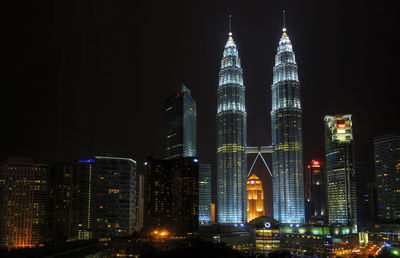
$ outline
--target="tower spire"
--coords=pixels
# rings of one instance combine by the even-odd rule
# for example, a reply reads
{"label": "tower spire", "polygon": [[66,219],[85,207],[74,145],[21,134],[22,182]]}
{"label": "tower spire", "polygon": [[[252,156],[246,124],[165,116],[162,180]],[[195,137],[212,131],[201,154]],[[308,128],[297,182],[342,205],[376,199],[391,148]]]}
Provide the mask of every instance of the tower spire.
{"label": "tower spire", "polygon": [[282,31],[285,32],[286,32],[285,16],[285,10],[283,10],[283,27]]}
{"label": "tower spire", "polygon": [[229,14],[229,36],[232,36],[231,22],[231,14]]}

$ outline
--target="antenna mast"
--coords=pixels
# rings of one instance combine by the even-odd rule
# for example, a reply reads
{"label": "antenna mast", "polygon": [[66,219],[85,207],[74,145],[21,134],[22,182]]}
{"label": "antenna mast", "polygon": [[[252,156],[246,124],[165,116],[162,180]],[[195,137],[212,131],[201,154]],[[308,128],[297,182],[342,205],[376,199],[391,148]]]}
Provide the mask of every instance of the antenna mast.
{"label": "antenna mast", "polygon": [[231,22],[231,14],[229,14],[229,34],[232,35]]}

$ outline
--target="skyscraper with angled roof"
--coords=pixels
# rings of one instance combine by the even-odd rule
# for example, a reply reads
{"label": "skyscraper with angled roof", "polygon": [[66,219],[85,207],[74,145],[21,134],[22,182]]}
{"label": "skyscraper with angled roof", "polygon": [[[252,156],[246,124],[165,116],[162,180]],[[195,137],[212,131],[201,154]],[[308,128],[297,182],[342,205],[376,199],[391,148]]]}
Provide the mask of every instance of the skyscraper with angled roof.
{"label": "skyscraper with angled roof", "polygon": [[165,102],[164,119],[165,159],[167,160],[185,157],[193,157],[197,156],[196,129],[196,118],[197,114],[196,109],[196,101],[192,98],[190,90],[183,84],[181,88],[177,93],[169,97]]}
{"label": "skyscraper with angled roof", "polygon": [[217,163],[218,185],[217,193],[218,201],[218,223],[245,223],[247,220],[247,197],[246,182],[247,176],[246,172],[247,166],[245,149],[247,145],[246,119],[247,115],[245,107],[245,88],[243,82],[243,71],[241,67],[238,51],[232,36],[231,31],[224,49],[219,76],[219,85],[217,91]]}
{"label": "skyscraper with angled roof", "polygon": [[274,153],[272,154],[273,170],[273,206],[274,218],[283,223],[300,223],[305,221],[304,201],[303,160],[302,126],[301,91],[296,63],[292,45],[287,34],[284,25],[282,37],[279,42],[275,59],[275,65],[273,69],[272,100],[271,122],[272,128],[272,143],[274,147]]}

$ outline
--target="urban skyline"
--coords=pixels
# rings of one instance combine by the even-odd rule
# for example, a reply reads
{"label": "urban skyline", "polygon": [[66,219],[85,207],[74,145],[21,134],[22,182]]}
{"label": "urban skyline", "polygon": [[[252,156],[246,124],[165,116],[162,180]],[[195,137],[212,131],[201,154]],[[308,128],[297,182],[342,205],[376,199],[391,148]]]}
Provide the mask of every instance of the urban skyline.
{"label": "urban skyline", "polygon": [[[79,13],[62,2],[45,7],[37,3],[19,12],[25,18],[18,21],[6,20],[2,23],[12,31],[19,30],[18,34],[6,34],[4,85],[8,85],[8,95],[3,110],[9,122],[0,157],[29,157],[40,162],[73,160],[99,153],[111,153],[116,156],[129,156],[142,163],[149,154],[155,157],[163,157],[162,107],[165,97],[175,93],[178,85],[189,84],[198,104],[198,125],[207,124],[198,134],[198,153],[204,161],[215,164],[217,159],[212,153],[216,149],[214,116],[208,115],[216,110],[216,93],[215,88],[221,49],[226,41],[225,37],[228,26],[227,15],[232,14],[232,28],[234,35],[240,36],[239,47],[244,58],[242,62],[247,71],[244,75],[247,98],[253,100],[247,105],[248,119],[249,145],[269,143],[270,119],[264,115],[271,107],[269,91],[264,88],[272,84],[272,70],[276,40],[281,35],[282,9],[287,11],[286,24],[291,33],[300,69],[299,74],[303,88],[303,124],[304,160],[319,159],[324,155],[322,118],[327,114],[352,113],[356,127],[356,160],[365,160],[367,178],[372,179],[374,175],[373,146],[372,139],[376,136],[399,131],[400,125],[394,110],[396,101],[391,93],[395,78],[394,65],[397,53],[392,53],[393,41],[376,41],[384,35],[393,35],[398,28],[386,25],[395,23],[395,8],[390,8],[390,4],[360,5],[349,2],[344,10],[340,4],[309,3],[303,4],[288,1],[277,4],[261,3],[255,9],[247,3],[213,4],[207,2],[203,5],[189,4],[164,6],[164,11],[173,14],[179,12],[185,13],[182,19],[177,15],[164,19],[163,10],[150,8],[150,4],[120,6],[97,3],[90,5],[78,4],[83,12]],[[268,196],[272,196],[270,177],[260,172]],[[346,40],[351,38],[364,43],[354,52]],[[122,22],[118,28],[101,27],[100,24],[112,24],[111,17]],[[100,36],[97,49],[76,42],[90,42]],[[105,11],[106,16],[87,15],[92,8]],[[82,51],[88,54],[82,72],[76,69],[83,58]],[[385,122],[373,123],[369,116],[380,117]],[[68,20],[71,15],[77,18],[77,24],[72,26]],[[110,126],[114,120],[120,121],[120,126]],[[156,68],[161,76],[150,76]],[[265,169],[255,164],[256,173]],[[25,25],[27,20],[36,22],[29,27]],[[82,28],[93,33],[79,34]],[[352,62],[342,62],[351,55]],[[135,126],[140,121],[149,126]],[[52,17],[53,12],[59,15],[56,21]],[[386,63],[385,67],[373,65],[377,63]],[[9,14],[18,7],[11,5]],[[159,69],[159,67],[175,67],[176,69]],[[139,27],[138,18],[145,21]],[[181,39],[176,44],[170,38]],[[368,88],[368,91],[359,91],[360,87]],[[215,187],[212,201],[216,201]],[[155,136],[146,139],[147,133]],[[47,23],[53,21],[53,28]],[[94,56],[101,56],[96,62]],[[115,65],[111,66],[110,57]],[[133,55],[139,49],[138,56]],[[272,200],[265,200],[271,205]]]}
{"label": "urban skyline", "polygon": [[[54,28],[70,28],[61,3],[55,3],[43,10],[56,14],[50,35],[42,34],[45,46],[33,42],[28,51],[42,49],[45,54],[35,60],[36,50],[22,59],[19,70],[9,59],[10,74],[4,77],[9,84],[5,103],[9,108],[6,115],[7,129],[1,184],[1,196],[25,196],[25,188],[12,190],[13,176],[8,174],[13,169],[5,159],[9,157],[27,157],[49,168],[49,179],[34,179],[20,178],[15,182],[23,184],[33,179],[30,190],[33,195],[48,187],[51,194],[46,197],[53,217],[43,216],[43,223],[33,217],[32,222],[43,226],[49,224],[53,235],[66,230],[72,238],[89,239],[129,234],[142,226],[154,239],[167,237],[170,233],[205,236],[219,242],[220,236],[236,249],[248,248],[247,239],[257,227],[261,230],[279,226],[282,247],[298,248],[287,240],[293,237],[303,239],[305,231],[319,243],[328,243],[331,247],[316,250],[304,243],[301,249],[319,252],[335,252],[334,238],[327,241],[314,235],[344,235],[351,245],[357,245],[357,220],[368,220],[358,216],[360,202],[373,202],[362,207],[363,211],[377,206],[369,192],[374,173],[384,181],[376,181],[378,201],[382,200],[382,190],[397,196],[396,184],[386,181],[386,176],[394,177],[397,172],[398,145],[379,145],[379,140],[400,129],[397,113],[390,91],[375,91],[371,83],[380,81],[365,69],[378,52],[358,56],[367,60],[360,69],[354,47],[329,48],[330,42],[322,39],[324,31],[318,30],[319,37],[313,38],[317,26],[304,30],[299,23],[292,23],[294,36],[289,40],[286,31],[285,16],[280,27],[283,31],[275,58],[275,66],[267,67],[268,54],[274,34],[266,31],[253,45],[240,40],[252,41],[251,33],[264,26],[274,32],[270,24],[260,23],[248,30],[244,29],[253,16],[235,28],[236,20],[225,22],[228,35],[220,65],[218,81],[212,78],[217,67],[211,67],[205,60],[218,53],[218,43],[222,37],[218,25],[210,30],[218,34],[203,45],[186,44],[205,35],[204,26],[196,33],[188,32],[186,23],[182,33],[173,26],[169,36],[163,28],[150,35],[147,29],[152,23],[139,10],[138,15],[147,21],[126,18],[136,22],[137,38],[124,34],[132,23],[110,28],[107,24],[117,25],[115,17],[121,6],[105,2],[101,4],[79,4],[79,11],[96,10],[88,17],[78,13],[70,32]],[[322,224],[314,229],[302,224],[305,219],[304,170],[309,160],[321,159],[326,174],[329,230]],[[264,196],[265,210],[270,211],[272,196],[274,218],[262,217],[248,224],[246,187],[249,153],[254,153],[258,146],[258,156],[262,149],[270,154],[263,163],[273,168],[272,180],[260,163],[252,164],[253,175],[260,177]],[[337,62],[325,63],[321,60],[336,58],[332,53],[346,54],[353,59],[352,69],[346,70],[347,61],[343,62],[341,72],[335,74]],[[9,77],[26,69],[26,61],[42,63],[33,66],[34,76]],[[391,204],[379,204],[378,217],[393,206],[391,221],[397,221],[398,209]],[[44,77],[43,86],[21,91],[21,83],[28,79],[37,84]],[[45,22],[42,17],[29,28],[38,40],[38,31]],[[76,43],[76,34],[71,39],[63,37],[75,29],[82,30],[80,45]],[[164,119],[153,113],[162,94],[165,105],[156,113],[164,113]],[[386,68],[382,81],[395,83],[395,77]],[[200,228],[198,224],[206,224],[216,213],[219,224]],[[364,190],[356,188],[356,180],[362,177],[368,186]],[[261,94],[248,96],[247,81]],[[373,44],[355,44],[359,50],[379,45],[378,41]],[[130,88],[124,75],[130,71],[134,83]],[[238,242],[229,243],[232,232],[241,236]],[[298,71],[293,49],[301,53]],[[324,55],[318,54],[318,45],[328,45]],[[1,205],[13,211],[13,204],[4,200]],[[56,224],[62,221],[72,223],[70,229]],[[190,10],[195,5],[185,4],[177,10]],[[268,70],[273,70],[272,80],[259,80],[269,75]],[[318,44],[301,45],[311,39],[317,39]],[[40,207],[45,215],[45,205],[33,204],[33,209]],[[370,239],[380,239],[379,233],[370,233]],[[25,238],[18,245],[33,246]],[[311,48],[315,53],[307,57],[305,48]],[[378,60],[393,61],[395,54]],[[261,56],[264,62],[247,62]],[[364,118],[366,113],[371,117],[380,116],[380,120]],[[340,80],[346,84],[346,88],[334,84]],[[369,99],[372,92],[377,105],[370,107],[374,102]],[[176,132],[183,135],[169,142]],[[74,62],[80,66],[80,71],[72,69]],[[179,77],[182,82],[167,87]],[[52,89],[47,86],[53,80],[57,81]],[[318,60],[322,62],[316,66],[309,60]],[[174,40],[175,33],[186,37]],[[175,112],[178,106],[183,106],[183,112]],[[129,43],[139,50],[136,55]],[[19,38],[12,36],[6,44]],[[153,85],[153,91],[147,91],[148,85]],[[167,22],[180,22],[179,17]],[[101,37],[111,32],[114,37]],[[369,90],[360,89],[362,82]],[[198,56],[202,49],[210,51]],[[357,41],[364,34],[351,38]],[[173,231],[164,231],[167,224]],[[333,40],[340,46],[340,38]],[[247,125],[247,117],[254,119]],[[143,3],[138,10],[148,7]],[[167,152],[178,147],[178,152]],[[136,214],[147,214],[139,219]],[[187,88],[183,84],[189,85],[194,94]],[[23,217],[30,212],[20,212]],[[376,127],[369,127],[371,120]],[[21,92],[18,99],[12,97]],[[398,230],[393,226],[388,231]],[[158,128],[160,121],[165,125]],[[259,49],[263,42],[269,42]],[[380,85],[379,90],[388,86]],[[306,8],[298,11],[311,11]]]}

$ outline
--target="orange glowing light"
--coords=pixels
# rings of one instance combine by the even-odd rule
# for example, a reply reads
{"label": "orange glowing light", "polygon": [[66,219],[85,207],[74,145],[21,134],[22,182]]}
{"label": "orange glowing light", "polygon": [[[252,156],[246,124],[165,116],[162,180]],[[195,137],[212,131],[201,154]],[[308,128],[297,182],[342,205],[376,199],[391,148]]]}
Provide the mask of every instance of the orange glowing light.
{"label": "orange glowing light", "polygon": [[341,128],[345,128],[347,126],[343,123],[339,123],[341,124],[337,124],[337,127]]}
{"label": "orange glowing light", "polygon": [[313,161],[313,165],[320,165],[320,162],[315,160]]}
{"label": "orange glowing light", "polygon": [[157,234],[158,234],[158,231],[155,231],[152,233]]}

